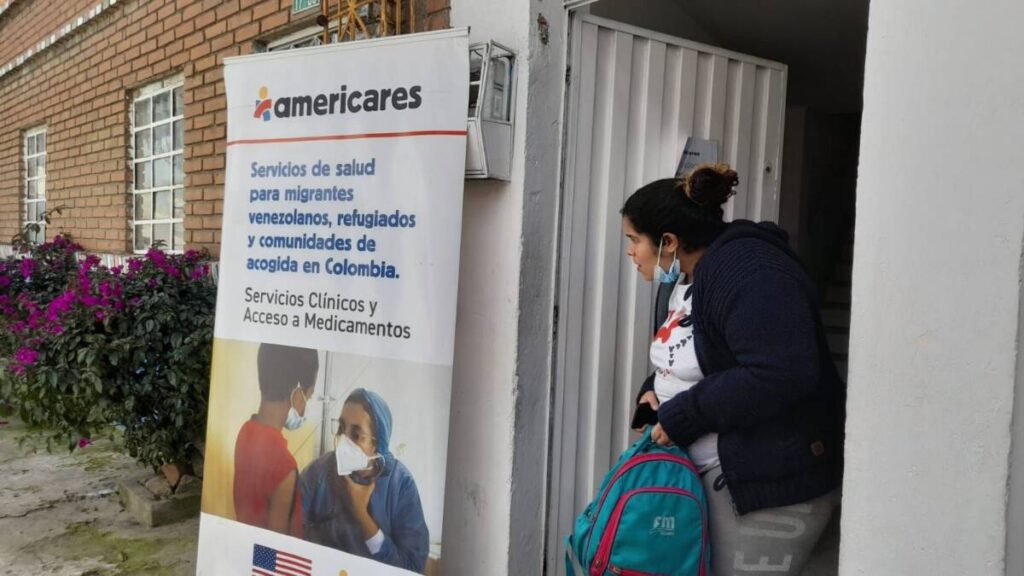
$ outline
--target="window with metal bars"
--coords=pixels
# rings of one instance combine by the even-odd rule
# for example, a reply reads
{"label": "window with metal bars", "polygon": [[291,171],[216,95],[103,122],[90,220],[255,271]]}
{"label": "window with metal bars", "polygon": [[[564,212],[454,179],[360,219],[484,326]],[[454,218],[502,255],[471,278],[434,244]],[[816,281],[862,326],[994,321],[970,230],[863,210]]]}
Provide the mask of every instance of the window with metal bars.
{"label": "window with metal bars", "polygon": [[23,145],[24,173],[23,217],[23,225],[27,227],[33,225],[39,226],[29,233],[28,241],[41,244],[45,238],[46,188],[46,126],[25,131]]}
{"label": "window with metal bars", "polygon": [[132,103],[132,132],[131,149],[133,212],[133,247],[135,252],[144,252],[153,245],[172,252],[181,252],[184,247],[184,181],[184,106],[183,83],[180,77],[153,84],[138,91]]}

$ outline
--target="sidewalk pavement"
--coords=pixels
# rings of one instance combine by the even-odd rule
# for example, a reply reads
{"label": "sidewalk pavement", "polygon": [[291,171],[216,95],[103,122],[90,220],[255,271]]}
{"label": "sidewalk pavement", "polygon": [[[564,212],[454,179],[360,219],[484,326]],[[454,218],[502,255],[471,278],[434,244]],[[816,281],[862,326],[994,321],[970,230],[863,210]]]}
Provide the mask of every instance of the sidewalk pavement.
{"label": "sidewalk pavement", "polygon": [[35,452],[30,444],[19,446],[18,438],[27,431],[17,420],[1,419],[7,423],[0,425],[0,526],[0,575],[23,576],[122,576],[138,574],[153,576],[190,576],[194,574],[198,518],[159,528],[145,528],[134,522],[121,506],[116,493],[117,481],[146,471],[129,457],[116,451],[111,441],[104,439],[69,454],[62,445],[49,454],[43,445]]}

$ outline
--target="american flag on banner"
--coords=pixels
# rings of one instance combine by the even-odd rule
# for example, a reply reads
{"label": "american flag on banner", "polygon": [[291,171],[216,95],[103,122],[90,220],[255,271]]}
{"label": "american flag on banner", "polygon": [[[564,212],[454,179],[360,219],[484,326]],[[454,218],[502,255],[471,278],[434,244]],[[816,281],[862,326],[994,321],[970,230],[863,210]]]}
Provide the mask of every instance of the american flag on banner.
{"label": "american flag on banner", "polygon": [[252,576],[311,576],[312,560],[257,544],[255,544],[253,549]]}

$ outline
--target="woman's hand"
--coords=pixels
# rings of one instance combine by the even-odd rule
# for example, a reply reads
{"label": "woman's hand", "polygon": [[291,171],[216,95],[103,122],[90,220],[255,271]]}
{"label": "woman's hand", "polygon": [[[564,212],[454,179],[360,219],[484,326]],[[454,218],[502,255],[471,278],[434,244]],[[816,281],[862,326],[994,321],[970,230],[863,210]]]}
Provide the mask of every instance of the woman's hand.
{"label": "woman's hand", "polygon": [[658,445],[664,447],[672,446],[673,442],[672,441],[659,423],[659,424],[654,425],[651,436],[652,440]]}
{"label": "woman's hand", "polygon": [[[650,409],[656,412],[659,406],[659,401],[654,391],[646,391],[641,397],[638,402],[637,414],[634,415],[634,421],[646,419],[640,416],[640,411],[645,410],[643,406],[646,403],[650,408]],[[634,428],[637,432],[642,433],[646,432],[648,426],[647,424]]]}
{"label": "woman's hand", "polygon": [[353,509],[357,521],[362,529],[364,539],[370,539],[375,535],[380,528],[370,514],[369,509],[370,499],[375,488],[375,480],[365,485],[353,481],[350,476],[343,476],[344,485],[352,499]]}
{"label": "woman's hand", "polygon": [[638,403],[639,404],[648,403],[654,411],[658,410],[660,404],[656,394],[653,390],[649,390],[642,395]]}

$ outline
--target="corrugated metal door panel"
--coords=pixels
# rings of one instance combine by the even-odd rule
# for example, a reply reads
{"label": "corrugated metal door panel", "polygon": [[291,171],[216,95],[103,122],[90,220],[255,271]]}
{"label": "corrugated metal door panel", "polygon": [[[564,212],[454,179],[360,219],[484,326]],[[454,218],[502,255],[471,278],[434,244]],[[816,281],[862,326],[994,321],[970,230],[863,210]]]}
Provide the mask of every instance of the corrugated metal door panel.
{"label": "corrugated metal door panel", "polygon": [[741,183],[727,209],[727,217],[769,218],[777,214],[777,160],[780,152],[785,68],[781,65],[653,33],[586,15],[572,21],[571,78],[567,119],[558,353],[549,525],[549,566],[561,566],[561,538],[571,530],[573,519],[592,498],[600,480],[635,435],[628,430],[636,389],[647,373],[655,287],[640,278],[626,253],[619,211],[629,193],[651,180],[673,176],[688,135],[720,141],[722,157],[739,171]]}
{"label": "corrugated metal door panel", "polygon": [[748,218],[747,199],[754,195],[750,186],[750,154],[753,123],[753,109],[755,92],[754,85],[756,66],[733,60],[729,62],[726,114],[725,136],[723,144],[723,158],[739,173],[739,184],[736,189],[737,194],[726,207],[726,217],[730,219]]}
{"label": "corrugated metal door panel", "polygon": [[[621,222],[618,212],[625,200],[626,193],[657,177],[662,172],[659,166],[663,109],[666,46],[662,43],[633,36],[634,46],[632,64],[632,95],[629,106],[629,119],[626,143],[629,152],[626,180],[623,187],[614,196],[617,223]],[[647,362],[647,329],[653,298],[651,287],[634,272],[630,261],[621,257],[626,247],[623,235],[618,233],[617,256],[623,263],[623,270],[619,277],[618,312],[615,354],[616,366],[612,402],[613,412],[610,420],[611,450],[607,455],[606,466],[610,466],[630,439],[629,423],[632,389],[626,383],[642,379]]]}
{"label": "corrugated metal door panel", "polygon": [[622,272],[619,235],[607,233],[619,224],[618,209],[625,184],[628,118],[627,112],[631,95],[632,35],[602,28],[598,33],[597,58],[591,168],[585,260],[587,264],[580,293],[584,301],[580,407],[579,446],[576,453],[578,485],[585,491],[593,492],[595,480],[607,469],[607,455],[612,448],[610,428],[614,393],[615,343],[618,330],[617,319],[619,278]]}
{"label": "corrugated metal door panel", "polygon": [[[583,444],[579,438],[582,377],[582,367],[584,300],[580,291],[571,298],[563,297],[559,300],[557,351],[555,374],[556,385],[553,393],[554,417],[551,447],[548,511],[548,566],[560,565],[564,549],[562,538],[570,531],[575,513],[579,506],[577,499],[576,453]],[[566,116],[566,161],[564,165],[564,181],[573,185],[563,185],[563,205],[573,207],[563,212],[560,252],[560,274],[564,279],[581,279],[586,269],[584,258],[585,247],[586,217],[589,212],[589,189],[595,103],[597,58],[582,56],[596,54],[598,31],[596,26],[583,27],[581,19],[574,19],[571,26],[572,41],[571,45],[573,80],[569,87],[568,100],[572,102],[573,114]],[[583,290],[575,280],[571,286],[566,285],[563,289]]]}

